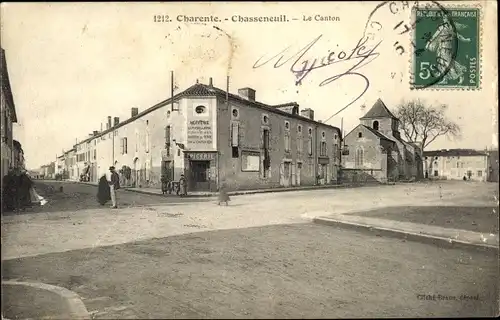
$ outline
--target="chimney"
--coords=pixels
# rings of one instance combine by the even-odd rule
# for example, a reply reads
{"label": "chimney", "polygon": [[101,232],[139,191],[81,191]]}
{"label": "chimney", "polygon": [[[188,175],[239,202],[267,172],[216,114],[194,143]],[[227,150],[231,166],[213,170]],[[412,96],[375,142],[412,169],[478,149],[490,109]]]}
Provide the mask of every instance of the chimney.
{"label": "chimney", "polygon": [[131,108],[131,117],[134,117],[138,115],[138,108]]}
{"label": "chimney", "polygon": [[93,135],[95,136],[98,135],[99,131],[93,131]]}
{"label": "chimney", "polygon": [[103,129],[103,125],[101,122],[100,126],[100,130],[102,133]]}
{"label": "chimney", "polygon": [[119,117],[114,117],[114,122],[113,126],[117,126],[119,123]]}
{"label": "chimney", "polygon": [[108,116],[108,129],[112,127],[112,117],[110,116]]}
{"label": "chimney", "polygon": [[213,87],[213,80],[211,76],[209,79],[209,86],[212,87]]}
{"label": "chimney", "polygon": [[311,119],[309,120],[314,120],[314,110],[310,109],[311,108],[307,108],[302,110],[301,111],[300,113],[302,117],[305,117]]}
{"label": "chimney", "polygon": [[248,87],[244,88],[238,89],[238,95],[239,95],[245,99],[251,101],[255,101],[255,96],[256,92],[254,89]]}

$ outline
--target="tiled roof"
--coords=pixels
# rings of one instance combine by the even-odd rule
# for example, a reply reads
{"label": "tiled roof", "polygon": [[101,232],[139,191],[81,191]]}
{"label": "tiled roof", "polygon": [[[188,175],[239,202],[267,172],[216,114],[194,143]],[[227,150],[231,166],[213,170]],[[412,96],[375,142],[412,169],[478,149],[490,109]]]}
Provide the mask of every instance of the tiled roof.
{"label": "tiled roof", "polygon": [[[226,91],[216,87],[198,83],[197,83],[168,99],[164,100],[153,106],[143,111],[137,115],[119,123],[119,124],[99,133],[99,134],[83,140],[74,145],[76,148],[76,146],[92,140],[108,133],[122,126],[132,122],[141,117],[151,112],[167,105],[174,101],[178,100],[183,97],[190,96],[216,96],[225,99],[226,97]],[[229,93],[227,93],[227,97],[231,100],[240,102],[245,104],[263,109],[270,112],[276,113],[310,122],[324,126],[333,127],[333,126],[315,121],[303,116],[291,114],[282,110],[278,109],[278,107],[285,106],[299,105],[295,102],[291,102],[274,106],[268,105],[260,102],[248,100],[237,95]]]}
{"label": "tiled roof", "polygon": [[391,139],[384,135],[378,131],[374,129],[364,125],[361,125],[364,127],[374,134],[378,137],[382,139],[394,142],[395,141]]}
{"label": "tiled roof", "polygon": [[376,118],[392,118],[397,119],[390,111],[385,105],[381,99],[379,98],[372,107],[361,119]]}
{"label": "tiled roof", "polygon": [[439,150],[429,151],[424,151],[424,156],[441,156],[439,157],[448,156],[484,156],[488,155],[484,152],[479,151],[472,149],[443,149]]}

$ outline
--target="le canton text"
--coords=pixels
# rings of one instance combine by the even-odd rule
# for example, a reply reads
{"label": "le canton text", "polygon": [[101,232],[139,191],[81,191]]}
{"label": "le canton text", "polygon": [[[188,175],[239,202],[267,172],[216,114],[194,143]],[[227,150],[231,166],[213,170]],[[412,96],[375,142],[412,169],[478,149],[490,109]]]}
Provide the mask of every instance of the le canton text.
{"label": "le canton text", "polygon": [[207,16],[201,16],[179,15],[173,16],[161,14],[153,16],[153,22],[158,23],[180,22],[187,23],[217,23],[225,21],[229,21],[237,23],[273,22],[286,22],[295,21],[318,22],[337,22],[341,20],[338,16],[314,14],[315,15],[302,15],[302,19],[295,17],[289,17],[284,14],[272,16],[256,16],[234,15],[230,17],[221,18],[221,17],[211,15]]}

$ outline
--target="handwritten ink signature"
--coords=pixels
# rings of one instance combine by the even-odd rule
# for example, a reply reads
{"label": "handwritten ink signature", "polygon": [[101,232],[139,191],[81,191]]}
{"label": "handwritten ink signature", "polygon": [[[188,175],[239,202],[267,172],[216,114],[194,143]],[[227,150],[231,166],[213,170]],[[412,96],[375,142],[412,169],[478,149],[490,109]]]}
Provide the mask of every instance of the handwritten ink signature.
{"label": "handwritten ink signature", "polygon": [[275,69],[283,66],[293,59],[296,58],[290,67],[290,71],[295,75],[296,79],[295,85],[300,85],[305,78],[314,70],[322,68],[326,68],[335,64],[345,62],[359,60],[355,64],[346,71],[342,73],[337,73],[321,81],[319,85],[321,87],[332,83],[344,77],[353,76],[362,78],[365,82],[363,90],[356,98],[325,121],[327,121],[354,103],[364,95],[370,86],[370,81],[366,76],[356,71],[376,59],[380,54],[375,51],[382,41],[379,42],[371,48],[368,48],[364,45],[368,42],[368,38],[364,38],[360,39],[354,48],[350,50],[350,54],[343,50],[337,53],[333,51],[329,53],[321,58],[307,59],[303,57],[313,48],[323,35],[320,35],[297,52],[293,54],[285,60],[285,54],[290,48],[290,46],[286,48],[270,58],[262,62],[263,56],[258,59],[253,66],[254,69],[259,68],[278,58],[274,65]]}

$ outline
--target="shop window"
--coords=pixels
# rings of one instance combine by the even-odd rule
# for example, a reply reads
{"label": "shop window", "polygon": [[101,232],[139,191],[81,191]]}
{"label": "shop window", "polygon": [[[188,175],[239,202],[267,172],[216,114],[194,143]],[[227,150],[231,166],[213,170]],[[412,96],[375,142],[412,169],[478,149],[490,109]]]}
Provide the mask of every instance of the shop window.
{"label": "shop window", "polygon": [[247,172],[258,172],[260,169],[260,154],[256,153],[246,152],[242,151],[241,156],[241,170]]}

